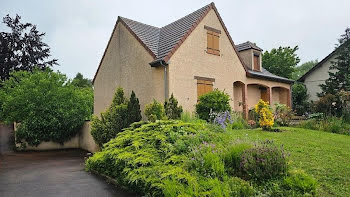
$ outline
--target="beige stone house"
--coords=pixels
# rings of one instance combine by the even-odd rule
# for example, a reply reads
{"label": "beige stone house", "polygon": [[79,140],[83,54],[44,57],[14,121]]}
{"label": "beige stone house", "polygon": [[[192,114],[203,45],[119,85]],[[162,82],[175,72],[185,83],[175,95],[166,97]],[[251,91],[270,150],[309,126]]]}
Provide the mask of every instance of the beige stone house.
{"label": "beige stone house", "polygon": [[235,45],[227,29],[213,2],[178,20],[160,28],[148,25],[122,17],[118,18],[100,64],[93,80],[94,88],[94,112],[97,116],[110,105],[116,87],[123,87],[128,96],[133,89],[139,99],[142,111],[145,105],[155,99],[162,102],[173,93],[185,110],[193,112],[199,96],[216,88],[223,90],[232,97],[230,103],[235,111],[247,112],[261,99],[268,101],[272,104],[277,103],[291,104],[290,86],[294,81],[271,74],[261,66],[261,49],[251,42]]}

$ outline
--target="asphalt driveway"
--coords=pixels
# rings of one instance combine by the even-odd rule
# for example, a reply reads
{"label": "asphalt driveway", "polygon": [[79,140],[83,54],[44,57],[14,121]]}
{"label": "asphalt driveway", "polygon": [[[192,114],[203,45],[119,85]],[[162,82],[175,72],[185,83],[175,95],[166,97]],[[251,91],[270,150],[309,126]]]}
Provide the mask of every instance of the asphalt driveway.
{"label": "asphalt driveway", "polygon": [[[84,171],[84,158],[87,152],[80,150],[69,150],[42,152],[13,152],[6,148],[3,144],[0,149],[0,197],[27,197],[31,196],[35,197],[40,196],[62,196],[67,197],[71,196],[78,197],[96,196],[100,197],[109,196],[113,196],[128,197],[137,195],[121,191],[112,185],[108,184],[106,181],[99,177]],[[2,132],[0,143],[7,141],[3,139],[6,128],[0,125],[0,132]]]}

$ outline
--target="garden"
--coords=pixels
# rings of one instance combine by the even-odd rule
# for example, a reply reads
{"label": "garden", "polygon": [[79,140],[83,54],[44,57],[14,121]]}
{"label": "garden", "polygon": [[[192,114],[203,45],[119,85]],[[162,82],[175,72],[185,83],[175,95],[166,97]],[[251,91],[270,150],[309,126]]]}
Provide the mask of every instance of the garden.
{"label": "garden", "polygon": [[[95,117],[92,123],[92,135],[101,147],[101,151],[96,153],[86,161],[86,169],[91,172],[106,176],[120,187],[147,196],[320,196],[331,195],[342,196],[350,194],[349,188],[350,180],[349,172],[350,161],[347,160],[350,148],[350,136],[323,132],[301,128],[300,124],[292,127],[288,126],[292,117],[292,110],[285,105],[277,104],[271,107],[268,103],[261,100],[250,113],[250,120],[246,121],[240,113],[232,112],[229,103],[229,96],[223,91],[215,90],[200,97],[196,107],[196,113],[184,112],[173,95],[163,104],[155,100],[146,106],[145,115],[148,121],[141,121],[140,109],[136,95],[133,92],[128,100],[125,96],[122,89],[118,88],[111,106],[99,118]],[[312,117],[308,121],[314,121]]]}

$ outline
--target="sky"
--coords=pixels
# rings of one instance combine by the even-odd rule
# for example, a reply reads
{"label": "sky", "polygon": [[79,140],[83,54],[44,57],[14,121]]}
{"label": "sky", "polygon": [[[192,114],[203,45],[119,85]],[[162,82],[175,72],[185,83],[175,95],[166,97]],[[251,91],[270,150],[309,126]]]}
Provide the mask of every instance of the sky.
{"label": "sky", "polygon": [[[154,26],[161,27],[178,19],[212,2],[205,0],[150,0],[146,1],[126,0],[32,0],[1,0],[0,15],[2,17],[8,14],[13,17],[17,14],[22,17],[22,22],[29,22],[36,25],[39,31],[46,33],[44,40],[50,47],[52,58],[58,59],[59,66],[54,67],[71,78],[79,72],[88,78],[93,78],[106,46],[118,16],[122,16],[131,19]],[[216,0],[215,4],[235,44],[239,44],[248,40],[254,42],[261,48],[268,51],[279,46],[299,46],[298,54],[302,63],[308,61],[317,59],[321,60],[333,51],[339,37],[350,24],[349,0]],[[4,24],[0,24],[0,31],[8,31]]]}

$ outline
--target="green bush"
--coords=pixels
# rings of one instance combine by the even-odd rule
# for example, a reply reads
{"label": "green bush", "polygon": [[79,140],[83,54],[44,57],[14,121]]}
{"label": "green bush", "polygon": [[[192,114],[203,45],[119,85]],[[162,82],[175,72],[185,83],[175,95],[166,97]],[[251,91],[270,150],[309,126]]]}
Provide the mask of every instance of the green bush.
{"label": "green bush", "polygon": [[292,115],[292,110],[287,106],[283,104],[276,103],[275,106],[274,118],[276,123],[280,126],[287,126],[289,125],[293,114]]}
{"label": "green bush", "polygon": [[92,112],[93,100],[93,93],[91,88],[81,88],[74,86],[68,81],[66,76],[60,73],[47,70],[43,71],[36,70],[32,72],[21,71],[12,73],[10,78],[3,83],[0,92],[1,107],[0,116],[0,121],[4,121],[8,123],[16,122],[20,124],[16,133],[16,137],[17,143],[27,142],[29,145],[36,146],[43,142],[51,141],[63,144],[77,134],[86,119],[90,118]]}
{"label": "green bush", "polygon": [[168,119],[174,119],[172,120],[179,119],[180,119],[181,115],[181,114],[183,111],[182,106],[178,106],[178,101],[174,97],[172,93],[171,96],[168,101],[165,101],[164,106],[165,113]]}
{"label": "green bush", "polygon": [[253,147],[245,151],[241,156],[240,162],[239,171],[238,175],[245,179],[260,182],[270,179],[281,177],[286,174],[288,168],[286,154],[282,147],[279,148],[271,141],[268,140],[257,144]]}
{"label": "green bush", "polygon": [[298,170],[293,170],[295,171],[291,171],[285,179],[284,177],[284,184],[283,184],[288,190],[292,190],[300,193],[304,195],[310,194],[311,195],[315,195],[316,193],[316,191],[317,181],[302,171]]}
{"label": "green bush", "polygon": [[304,121],[303,121],[296,126],[298,127],[308,129],[316,130],[334,133],[348,135],[350,135],[350,124],[345,121],[341,118],[339,118],[331,116],[332,117],[325,117],[322,119],[317,119],[319,118],[313,119],[314,118]]}
{"label": "green bush", "polygon": [[237,113],[233,112],[231,116],[232,120],[232,125],[231,123],[229,127],[231,127],[233,129],[247,129],[251,128],[248,124],[248,123],[243,117],[241,113]]}
{"label": "green bush", "polygon": [[228,94],[223,91],[221,91],[217,89],[213,90],[215,91],[210,92],[199,97],[199,101],[196,105],[196,113],[200,116],[198,117],[209,122],[213,120],[210,119],[210,113],[218,113],[227,111],[231,112],[231,108],[229,102],[230,98]]}
{"label": "green bush", "polygon": [[296,83],[292,85],[292,105],[293,109],[297,115],[304,115],[305,113],[310,112],[310,104],[308,101],[309,96],[307,93],[307,89],[305,85],[301,83]]}
{"label": "green bush", "polygon": [[205,123],[206,121],[199,118],[197,114],[196,113],[192,113],[192,115],[190,112],[186,111],[182,113],[181,112],[180,120],[187,123]]}
{"label": "green bush", "polygon": [[157,120],[161,120],[166,118],[165,113],[163,106],[158,102],[154,99],[152,103],[146,105],[145,110],[145,115],[149,121],[154,122]]}
{"label": "green bush", "polygon": [[232,175],[239,174],[239,170],[242,157],[242,154],[247,150],[253,147],[251,146],[253,145],[246,143],[236,143],[231,145],[226,148],[224,153],[223,154],[224,161],[227,172]]}
{"label": "green bush", "polygon": [[138,99],[133,91],[132,92],[131,96],[129,101],[125,98],[123,89],[118,87],[116,91],[111,105],[105,112],[101,113],[100,118],[94,116],[91,123],[91,134],[97,144],[101,147],[106,143],[112,139],[116,137],[117,134],[127,127],[132,123],[141,120],[141,114],[140,107]]}

